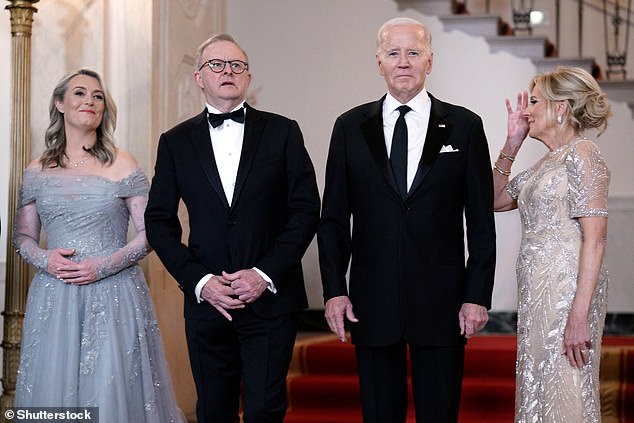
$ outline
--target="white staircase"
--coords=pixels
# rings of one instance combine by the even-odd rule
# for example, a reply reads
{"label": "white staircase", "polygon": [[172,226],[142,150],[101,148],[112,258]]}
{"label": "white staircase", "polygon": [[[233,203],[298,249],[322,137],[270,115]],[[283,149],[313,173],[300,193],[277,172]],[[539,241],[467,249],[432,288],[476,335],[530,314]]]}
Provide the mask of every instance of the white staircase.
{"label": "white staircase", "polygon": [[554,69],[558,66],[563,66],[578,67],[583,69],[592,74],[594,63],[594,58],[575,58],[545,57],[543,58],[533,58],[532,61],[536,67],[537,73],[543,73]]}
{"label": "white staircase", "polygon": [[520,57],[524,57],[532,59],[541,59],[545,57],[547,45],[547,38],[542,36],[500,36],[494,35],[484,37],[489,44],[492,52],[505,51]]}
{"label": "white staircase", "polygon": [[[559,66],[573,66],[580,67],[591,73],[594,69],[595,63],[594,58],[572,57],[547,57],[548,40],[545,36],[521,35],[498,35],[501,31],[503,24],[501,16],[493,14],[472,14],[452,15],[451,0],[396,0],[400,9],[411,8],[424,14],[437,16],[442,23],[445,31],[461,31],[467,34],[484,38],[490,46],[491,52],[505,51],[516,56],[531,59],[536,68],[537,73],[543,73],[554,69]],[[634,119],[634,80],[608,80],[598,79],[599,83],[610,99],[627,103]]]}

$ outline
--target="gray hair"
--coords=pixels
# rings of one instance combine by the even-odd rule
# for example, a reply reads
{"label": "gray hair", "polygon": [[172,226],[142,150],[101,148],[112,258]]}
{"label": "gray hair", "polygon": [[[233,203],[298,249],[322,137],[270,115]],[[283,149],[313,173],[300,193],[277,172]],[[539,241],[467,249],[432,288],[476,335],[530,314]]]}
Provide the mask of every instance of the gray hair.
{"label": "gray hair", "polygon": [[195,71],[199,70],[203,64],[203,60],[202,56],[205,49],[210,45],[216,42],[223,41],[231,42],[237,46],[241,51],[244,55],[248,64],[248,56],[242,47],[237,43],[233,37],[225,33],[220,34],[216,34],[212,36],[199,45],[197,51],[194,63]]}
{"label": "gray hair", "polygon": [[385,22],[379,29],[377,33],[376,41],[377,51],[378,56],[381,52],[381,46],[384,39],[385,32],[392,27],[399,26],[406,26],[410,25],[419,26],[423,31],[425,35],[425,43],[427,48],[431,53],[431,45],[432,37],[430,32],[426,26],[420,22],[414,19],[405,17],[396,17]]}

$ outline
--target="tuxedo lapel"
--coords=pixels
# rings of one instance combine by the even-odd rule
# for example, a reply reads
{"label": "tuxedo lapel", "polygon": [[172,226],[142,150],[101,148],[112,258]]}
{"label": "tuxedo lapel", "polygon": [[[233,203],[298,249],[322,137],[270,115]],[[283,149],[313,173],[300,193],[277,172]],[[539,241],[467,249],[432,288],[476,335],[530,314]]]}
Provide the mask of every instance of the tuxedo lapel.
{"label": "tuxedo lapel", "polygon": [[422,154],[414,180],[409,191],[410,196],[418,188],[427,175],[432,166],[436,161],[441,148],[447,141],[451,132],[452,124],[445,120],[444,116],[446,112],[444,106],[440,102],[430,95],[432,103],[428,127]]}
{"label": "tuxedo lapel", "polygon": [[209,125],[207,119],[207,112],[205,109],[199,116],[199,120],[193,127],[190,134],[191,141],[194,147],[195,153],[206,176],[213,189],[228,210],[229,206],[222,185],[217,166],[211,142],[209,130]]}
{"label": "tuxedo lapel", "polygon": [[382,106],[385,96],[382,99],[371,105],[369,116],[367,120],[360,123],[361,130],[368,145],[370,151],[380,171],[397,194],[399,193],[397,185],[389,163],[385,142],[382,113]]}
{"label": "tuxedo lapel", "polygon": [[252,165],[258,146],[260,142],[266,121],[258,110],[254,109],[246,103],[245,128],[241,154],[232,201],[232,205],[235,205],[238,200],[239,196]]}

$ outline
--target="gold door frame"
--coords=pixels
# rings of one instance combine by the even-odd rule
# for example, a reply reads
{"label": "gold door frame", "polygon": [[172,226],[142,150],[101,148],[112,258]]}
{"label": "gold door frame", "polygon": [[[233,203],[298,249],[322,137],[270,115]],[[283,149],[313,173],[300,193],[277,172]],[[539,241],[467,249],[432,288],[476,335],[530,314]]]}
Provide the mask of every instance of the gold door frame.
{"label": "gold door frame", "polygon": [[12,42],[12,93],[11,102],[12,106],[10,148],[11,152],[8,209],[8,222],[5,226],[7,233],[7,256],[5,298],[3,341],[1,345],[3,349],[3,367],[2,384],[3,392],[0,398],[1,418],[5,422],[4,409],[13,406],[19,361],[22,330],[28,284],[28,266],[19,256],[12,245],[13,216],[18,204],[23,169],[27,166],[30,159],[30,102],[31,56],[31,34],[33,15],[38,10],[32,5],[40,0],[8,0],[10,4],[5,7],[10,13]]}

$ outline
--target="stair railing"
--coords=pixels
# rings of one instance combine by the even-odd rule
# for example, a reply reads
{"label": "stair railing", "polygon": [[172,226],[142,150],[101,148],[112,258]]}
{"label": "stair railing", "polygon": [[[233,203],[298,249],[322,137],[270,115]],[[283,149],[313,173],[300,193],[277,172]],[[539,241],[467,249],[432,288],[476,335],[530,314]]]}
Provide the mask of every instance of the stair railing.
{"label": "stair railing", "polygon": [[[627,55],[630,36],[630,29],[634,24],[632,17],[632,0],[603,0],[600,7],[586,0],[569,0],[577,2],[578,18],[578,56],[583,58],[583,25],[584,7],[603,13],[604,25],[605,51],[607,68],[605,73],[608,80],[613,75],[621,75],[622,79],[626,79],[626,71]],[[530,18],[531,13],[534,9],[534,0],[511,0],[510,4],[514,30],[527,31],[531,36],[533,28]],[[561,22],[561,0],[555,0],[555,37],[554,44],[557,52],[561,51],[559,47]],[[485,13],[490,14],[490,0],[485,0]],[[467,8],[467,0],[462,0],[461,3]],[[621,26],[625,26],[625,32],[621,31]]]}
{"label": "stair railing", "polygon": [[[629,32],[631,25],[630,17],[631,13],[632,0],[627,0],[627,7],[625,11],[625,23],[623,20],[620,3],[618,0],[614,4],[614,13],[610,21],[613,27],[613,49],[609,48],[607,0],[603,0],[605,37],[606,61],[608,68],[605,73],[608,80],[611,74],[621,74],[623,79],[626,79],[626,70],[625,68],[627,56],[629,36]],[[625,24],[625,32],[623,48],[619,48],[620,34],[620,26]]]}
{"label": "stair railing", "polygon": [[515,32],[520,31],[527,31],[529,35],[532,35],[531,13],[535,10],[534,5],[534,0],[511,0],[511,8],[512,12],[513,28]]}

